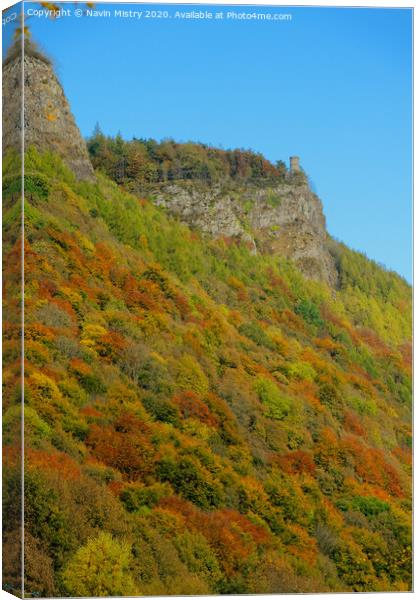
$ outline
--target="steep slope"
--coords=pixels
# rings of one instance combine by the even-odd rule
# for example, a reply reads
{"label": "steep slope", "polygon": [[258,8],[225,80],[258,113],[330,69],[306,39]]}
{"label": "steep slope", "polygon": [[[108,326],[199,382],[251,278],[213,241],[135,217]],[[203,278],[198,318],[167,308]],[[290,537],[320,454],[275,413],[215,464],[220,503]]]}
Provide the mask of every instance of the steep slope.
{"label": "steep slope", "polygon": [[330,251],[330,243],[321,201],[312,191],[304,172],[299,169],[288,171],[281,160],[274,166],[261,155],[251,151],[239,150],[228,151],[192,143],[181,144],[168,140],[158,143],[153,140],[134,140],[127,142],[118,137],[114,139],[104,136],[98,126],[88,143],[92,163],[130,191],[151,198],[156,205],[164,207],[168,212],[190,226],[215,238],[222,237],[247,243],[253,253],[272,253],[292,259],[306,276],[337,286],[337,273],[335,263]]}
{"label": "steep slope", "polygon": [[[339,289],[303,277],[297,267],[284,257],[259,252],[231,239],[211,239],[174,219],[151,201],[129,194],[98,172],[96,182],[79,182],[57,155],[29,148],[26,157],[26,240],[25,329],[26,387],[25,426],[26,595],[185,594],[222,593],[406,590],[411,588],[410,464],[411,454],[410,328],[411,290],[402,279],[338,244],[333,257],[338,267]],[[19,428],[16,352],[19,325],[6,322],[4,431],[8,472],[5,507],[14,515],[9,494],[20,479],[14,435]],[[4,181],[7,290],[16,278],[13,257],[19,249],[16,194],[19,184],[19,163],[11,152],[6,159],[8,174]],[[4,574],[10,590],[14,587],[13,563]],[[6,524],[7,535],[19,526],[12,517]]]}
{"label": "steep slope", "polygon": [[[408,590],[411,586],[411,291],[405,280],[328,238],[320,203],[304,177],[249,151],[223,151],[201,145],[105,138],[98,131],[88,143],[96,174],[49,62],[29,47],[27,63],[29,108],[42,116],[27,128],[25,169],[25,597],[62,596]],[[21,171],[14,120],[6,136],[3,219],[5,285],[4,362],[5,551],[3,572],[6,590],[19,594],[20,512],[16,496],[20,483],[20,213]],[[10,53],[5,66],[6,88],[12,94],[19,54]]]}
{"label": "steep slope", "polygon": [[78,179],[93,180],[93,169],[87,152],[86,145],[75,122],[62,87],[57,78],[50,60],[40,52],[32,42],[25,40],[25,47],[23,55],[20,41],[11,47],[3,64],[2,80],[3,84],[3,150],[20,147],[22,132],[22,113],[17,108],[21,105],[22,83],[22,70],[24,74],[23,81],[24,93],[24,142],[27,147],[34,146],[44,151],[48,149],[59,154],[71,168]]}
{"label": "steep slope", "polygon": [[163,207],[186,223],[214,237],[228,237],[237,238],[247,243],[254,252],[260,251],[285,256],[293,260],[305,275],[326,282],[333,286],[337,283],[337,275],[335,265],[328,248],[325,221],[320,201],[310,190],[306,181],[303,179],[298,181],[286,181],[280,184],[259,188],[248,186],[230,191],[214,187],[207,190],[189,186],[185,189],[177,183],[159,187],[153,194],[155,204]]}

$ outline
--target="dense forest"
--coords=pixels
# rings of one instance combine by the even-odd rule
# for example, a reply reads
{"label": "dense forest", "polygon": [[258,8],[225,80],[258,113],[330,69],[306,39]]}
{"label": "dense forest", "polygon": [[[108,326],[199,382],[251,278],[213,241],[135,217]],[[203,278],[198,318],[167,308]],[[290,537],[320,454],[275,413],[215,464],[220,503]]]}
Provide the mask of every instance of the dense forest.
{"label": "dense forest", "polygon": [[[341,244],[332,245],[339,274],[339,289],[305,278],[292,263],[277,255],[252,254],[245,244],[226,239],[208,239],[173,219],[136,192],[137,185],[186,177],[200,181],[281,179],[288,175],[282,162],[274,166],[255,153],[216,150],[197,144],[109,139],[97,131],[88,144],[97,172],[97,183],[79,182],[57,155],[28,148],[25,159],[25,583],[25,597],[288,592],[410,591],[411,587],[411,287],[403,280]],[[20,416],[20,213],[19,209],[20,161],[12,150],[4,159],[3,212],[5,276],[4,371],[4,475],[5,538],[9,551],[4,557],[4,588],[19,595],[19,507],[16,498],[20,480],[19,446]]]}
{"label": "dense forest", "polygon": [[259,153],[249,150],[225,150],[198,143],[178,143],[170,139],[159,142],[152,139],[133,139],[129,141],[124,140],[119,134],[115,137],[104,136],[98,124],[87,144],[93,166],[99,169],[119,183],[123,183],[132,191],[136,191],[146,184],[178,180],[193,180],[209,184],[220,183],[244,183],[263,184],[283,181],[289,173],[284,162],[279,161],[274,165]]}

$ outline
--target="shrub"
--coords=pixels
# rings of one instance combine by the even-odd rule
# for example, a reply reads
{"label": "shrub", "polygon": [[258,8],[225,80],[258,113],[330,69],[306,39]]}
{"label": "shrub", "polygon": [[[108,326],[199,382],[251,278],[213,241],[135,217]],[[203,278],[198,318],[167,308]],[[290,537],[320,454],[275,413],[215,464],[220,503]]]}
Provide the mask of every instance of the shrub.
{"label": "shrub", "polygon": [[283,395],[277,386],[273,381],[262,376],[261,376],[256,379],[254,387],[261,401],[268,408],[268,414],[271,418],[281,420],[288,415],[291,409],[291,400]]}
{"label": "shrub", "polygon": [[295,306],[295,313],[299,315],[309,324],[315,325],[317,327],[321,327],[325,324],[320,315],[320,312],[317,306],[312,302],[308,300],[302,300]]}
{"label": "shrub", "polygon": [[75,373],[77,378],[85,390],[89,393],[94,394],[98,394],[106,392],[106,387],[100,377],[94,373],[91,367],[80,359],[75,358],[70,361],[71,370]]}
{"label": "shrub", "polygon": [[309,363],[302,361],[297,362],[293,362],[289,364],[286,364],[284,369],[286,373],[290,378],[298,380],[302,380],[313,381],[316,376],[316,371]]}
{"label": "shrub", "polygon": [[[40,199],[43,200],[47,199],[50,191],[50,185],[46,179],[42,176],[33,174],[24,176],[24,182],[25,196],[30,197],[35,196]],[[17,195],[21,193],[22,187],[22,182],[21,178],[11,177],[5,177],[3,183],[3,194],[6,195],[15,194]]]}
{"label": "shrub", "polygon": [[129,567],[131,555],[131,547],[127,543],[117,541],[108,533],[102,532],[95,538],[90,538],[85,545],[80,548],[68,563],[62,574],[63,583],[71,596],[115,596],[136,595],[137,592],[129,571]]}
{"label": "shrub", "polygon": [[179,414],[178,410],[174,404],[168,400],[155,396],[145,396],[142,400],[142,404],[149,414],[150,414],[158,421],[169,423],[175,425],[179,425]]}
{"label": "shrub", "polygon": [[286,472],[291,473],[306,473],[310,475],[314,476],[315,472],[316,466],[314,462],[313,457],[310,453],[302,450],[296,450],[279,458],[278,461],[281,466]]}
{"label": "shrub", "polygon": [[171,489],[168,484],[156,483],[150,486],[139,486],[135,484],[130,485],[124,488],[120,495],[121,500],[126,508],[130,512],[135,512],[141,509],[141,507],[146,506],[150,508],[154,507],[162,498],[171,495]]}
{"label": "shrub", "polygon": [[365,398],[367,397],[362,398],[353,396],[349,399],[349,403],[351,407],[355,409],[361,416],[366,415],[371,416],[375,416],[377,413],[377,406],[375,401],[371,398]]}
{"label": "shrub", "polygon": [[357,496],[352,500],[352,505],[355,510],[358,510],[366,516],[371,517],[375,516],[383,512],[388,512],[390,509],[390,505],[386,502],[379,499],[375,497],[367,497]]}
{"label": "shrub", "polygon": [[179,361],[177,367],[177,384],[181,389],[190,390],[202,395],[208,392],[209,386],[209,381],[198,362],[189,354],[185,354]]}
{"label": "shrub", "polygon": [[69,327],[73,324],[70,315],[55,304],[51,303],[48,303],[39,308],[36,313],[36,318],[39,322],[48,327],[53,327],[62,328]]}
{"label": "shrub", "polygon": [[136,343],[130,345],[125,349],[121,358],[121,369],[140,387],[155,393],[159,393],[168,392],[170,385],[170,376],[166,365],[157,360],[151,356],[147,346],[141,343]]}
{"label": "shrub", "polygon": [[[31,433],[41,439],[51,437],[51,428],[38,414],[34,409],[28,406],[23,407],[24,416],[25,434]],[[7,434],[11,432],[10,441],[12,441],[16,435],[16,428],[21,426],[22,418],[22,408],[21,403],[17,405],[12,405],[4,414],[2,424],[3,422],[4,443],[8,439]]]}
{"label": "shrub", "polygon": [[221,578],[221,570],[217,559],[212,549],[203,535],[196,531],[192,532],[187,530],[176,536],[173,541],[182,562],[186,565],[190,572],[199,574],[211,585],[214,591],[216,591],[215,587]]}
{"label": "shrub", "polygon": [[270,191],[266,197],[266,201],[270,206],[274,208],[279,208],[277,207],[281,206],[282,200],[281,196],[280,196],[272,191]]}
{"label": "shrub", "polygon": [[39,199],[46,200],[48,197],[50,189],[50,185],[44,177],[35,175],[25,175],[24,182],[25,196],[30,197],[33,195],[39,198]]}
{"label": "shrub", "polygon": [[208,407],[198,396],[195,392],[190,391],[186,391],[174,396],[173,401],[178,407],[181,413],[184,418],[190,418],[199,420],[201,422],[213,427],[218,424],[218,418],[214,415],[213,415]]}
{"label": "shrub", "polygon": [[180,494],[186,499],[207,510],[213,507],[217,507],[221,505],[223,498],[222,489],[218,483],[211,480],[208,472],[204,472],[202,468],[189,458],[183,458],[177,462],[170,459],[163,459],[157,465],[157,474],[161,481],[167,481],[171,483],[176,492]]}
{"label": "shrub", "polygon": [[112,427],[100,427],[94,423],[91,427],[86,442],[92,449],[93,454],[104,463],[116,469],[125,475],[131,482],[151,471],[154,459],[155,451],[150,441],[149,427],[139,419],[130,414],[122,414]]}
{"label": "shrub", "polygon": [[319,385],[319,398],[322,404],[323,404],[332,410],[333,413],[337,413],[342,406],[342,397],[338,388],[334,385],[330,383],[326,382]]}
{"label": "shrub", "polygon": [[254,322],[244,323],[238,328],[241,335],[243,335],[247,337],[253,341],[259,346],[263,346],[271,350],[276,350],[276,345],[259,325],[258,323]]}

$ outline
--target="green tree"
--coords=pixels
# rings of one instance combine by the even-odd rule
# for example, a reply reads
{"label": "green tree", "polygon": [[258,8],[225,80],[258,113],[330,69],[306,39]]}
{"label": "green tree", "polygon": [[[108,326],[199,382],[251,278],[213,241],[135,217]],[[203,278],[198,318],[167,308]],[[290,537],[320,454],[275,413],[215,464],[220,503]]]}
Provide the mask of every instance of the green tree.
{"label": "green tree", "polygon": [[70,595],[77,596],[100,596],[133,595],[138,594],[129,571],[131,548],[128,544],[117,541],[108,533],[103,532],[96,538],[90,538],[85,545],[80,548],[69,562],[63,573],[63,582]]}
{"label": "green tree", "polygon": [[271,418],[281,420],[291,411],[291,401],[283,395],[277,386],[273,381],[262,376],[259,376],[256,381],[254,386],[261,402],[267,406],[268,410],[268,414]]}

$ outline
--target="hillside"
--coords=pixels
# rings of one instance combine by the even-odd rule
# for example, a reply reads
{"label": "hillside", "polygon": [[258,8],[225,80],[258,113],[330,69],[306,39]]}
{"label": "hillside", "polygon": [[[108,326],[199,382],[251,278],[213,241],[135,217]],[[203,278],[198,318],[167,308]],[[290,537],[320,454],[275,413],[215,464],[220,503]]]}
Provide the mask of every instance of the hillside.
{"label": "hillside", "polygon": [[[327,591],[405,590],[410,588],[410,304],[411,288],[398,277],[339,244],[334,248],[340,283],[338,289],[304,278],[292,263],[278,255],[255,253],[244,243],[208,238],[171,218],[151,201],[127,193],[98,172],[96,182],[78,182],[58,156],[31,148],[26,154],[26,246],[25,321],[26,395],[25,534],[31,557],[26,566],[26,595],[180,594]],[[9,491],[14,490],[20,477],[13,435],[19,429],[16,351],[18,324],[6,322],[4,423]],[[4,182],[6,297],[12,297],[17,273],[19,160],[9,151]],[[5,558],[9,590],[17,583],[13,553]],[[9,520],[6,535],[13,539],[18,517]]]}
{"label": "hillside", "polygon": [[291,259],[306,276],[337,286],[338,279],[335,261],[331,253],[331,242],[326,230],[326,223],[321,202],[311,189],[306,176],[297,163],[295,169],[288,170],[283,160],[273,164],[259,154],[249,150],[225,150],[197,143],[177,143],[172,140],[165,140],[159,143],[152,139],[124,141],[119,135],[115,138],[105,137],[98,125],[87,144],[94,167],[107,175],[130,192],[152,199],[155,205],[163,207],[172,215],[188,225],[212,237],[245,243],[253,253],[275,253]]}
{"label": "hillside", "polygon": [[[194,144],[111,139],[97,131],[88,144],[94,170],[62,89],[49,62],[33,50],[23,58],[11,52],[4,68],[5,111],[15,112],[16,78],[23,59],[32,75],[40,70],[45,76],[25,78],[25,103],[39,116],[25,128],[25,284],[24,291],[25,597],[351,591],[403,591],[411,589],[411,287],[401,278],[329,237],[320,201],[312,191],[303,172],[289,172],[282,162],[274,165],[251,151],[225,151]],[[4,321],[3,338],[4,540],[3,588],[20,596],[21,368],[21,167],[13,121],[5,137],[3,192]]]}

